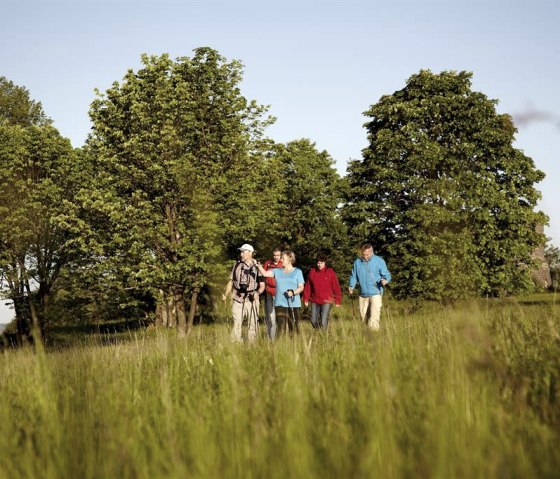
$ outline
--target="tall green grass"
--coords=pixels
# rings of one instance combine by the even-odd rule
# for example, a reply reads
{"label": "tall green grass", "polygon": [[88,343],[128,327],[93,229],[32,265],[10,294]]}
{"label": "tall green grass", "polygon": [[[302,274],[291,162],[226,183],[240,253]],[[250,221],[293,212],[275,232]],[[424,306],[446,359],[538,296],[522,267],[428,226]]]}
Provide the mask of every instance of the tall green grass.
{"label": "tall green grass", "polygon": [[231,344],[227,325],[199,326],[188,340],[178,340],[173,332],[152,330],[132,333],[118,343],[99,337],[60,351],[6,351],[0,358],[0,477],[88,478],[209,477],[279,478],[292,477],[442,477],[556,477],[560,468],[560,411],[558,387],[560,375],[560,316],[554,303],[527,304],[512,302],[473,302],[445,308],[433,305],[408,313],[402,304],[388,302],[382,317],[382,330],[375,335],[351,319],[350,308],[339,310],[328,331],[314,331],[304,323],[300,335],[271,344],[263,338],[255,344]]}

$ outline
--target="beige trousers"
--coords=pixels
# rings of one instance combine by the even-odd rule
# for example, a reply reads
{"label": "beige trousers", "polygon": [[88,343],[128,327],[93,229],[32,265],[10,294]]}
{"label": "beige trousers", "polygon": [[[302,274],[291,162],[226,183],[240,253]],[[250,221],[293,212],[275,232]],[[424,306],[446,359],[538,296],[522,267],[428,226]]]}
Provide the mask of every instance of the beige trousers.
{"label": "beige trousers", "polygon": [[242,342],[242,328],[243,320],[247,318],[248,324],[248,333],[247,338],[249,342],[254,342],[257,336],[259,304],[258,298],[255,298],[253,302],[246,300],[242,303],[238,302],[234,300],[232,306],[233,330],[232,328],[231,337],[232,341],[237,342]]}
{"label": "beige trousers", "polygon": [[382,303],[382,299],[381,295],[375,295],[370,297],[359,297],[359,305],[360,315],[363,322],[367,323],[368,327],[374,330],[380,330],[380,318]]}

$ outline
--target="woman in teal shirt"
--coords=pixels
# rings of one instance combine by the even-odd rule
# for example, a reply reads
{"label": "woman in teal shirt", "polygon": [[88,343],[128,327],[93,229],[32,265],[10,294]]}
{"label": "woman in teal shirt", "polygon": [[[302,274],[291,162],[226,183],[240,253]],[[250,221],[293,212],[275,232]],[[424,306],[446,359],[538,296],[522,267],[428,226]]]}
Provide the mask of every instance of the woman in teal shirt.
{"label": "woman in teal shirt", "polygon": [[262,276],[269,277],[274,277],[276,282],[276,290],[274,303],[277,326],[277,334],[284,334],[287,330],[291,333],[298,332],[298,323],[300,318],[301,302],[300,294],[304,291],[304,280],[302,271],[294,266],[296,258],[294,253],[289,250],[282,251],[282,260],[283,268],[277,268],[266,271],[259,263],[258,268]]}

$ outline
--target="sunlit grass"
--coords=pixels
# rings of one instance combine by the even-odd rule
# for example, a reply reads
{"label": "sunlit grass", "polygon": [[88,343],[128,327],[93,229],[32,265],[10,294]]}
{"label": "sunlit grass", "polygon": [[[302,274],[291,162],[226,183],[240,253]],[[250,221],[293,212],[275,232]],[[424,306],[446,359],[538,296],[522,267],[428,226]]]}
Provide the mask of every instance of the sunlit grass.
{"label": "sunlit grass", "polygon": [[300,335],[270,344],[263,336],[256,344],[232,345],[227,324],[199,326],[188,340],[179,340],[172,331],[151,330],[126,333],[118,342],[107,341],[108,337],[94,337],[71,348],[44,352],[6,351],[0,358],[0,415],[2,419],[0,438],[0,478],[28,477],[250,477],[555,477],[560,467],[560,411],[558,387],[560,376],[560,314],[550,296],[536,301],[490,301],[472,302],[445,308],[433,304],[410,310],[405,304],[386,301],[380,334],[371,333],[352,317],[350,304],[337,311],[328,331],[314,331],[304,322]]}

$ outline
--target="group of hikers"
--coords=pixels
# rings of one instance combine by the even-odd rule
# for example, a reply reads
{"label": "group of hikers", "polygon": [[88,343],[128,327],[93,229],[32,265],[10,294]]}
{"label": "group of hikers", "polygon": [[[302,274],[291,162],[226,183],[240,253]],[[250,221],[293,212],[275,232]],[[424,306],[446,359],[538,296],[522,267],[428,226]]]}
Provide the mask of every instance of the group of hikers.
{"label": "group of hikers", "polygon": [[[231,293],[233,326],[231,337],[234,342],[242,342],[242,324],[245,319],[248,324],[247,338],[249,342],[255,341],[258,335],[258,317],[260,296],[264,294],[265,306],[265,321],[269,340],[273,340],[286,333],[297,333],[301,314],[302,301],[306,307],[311,305],[311,323],[314,328],[327,328],[332,307],[339,307],[343,298],[338,278],[334,270],[327,265],[327,256],[320,253],[316,259],[316,266],[311,269],[305,282],[302,270],[295,267],[296,257],[293,251],[276,248],[272,253],[272,258],[261,264],[253,258],[255,251],[251,244],[244,244],[238,249],[240,257],[233,266],[223,297],[224,302]],[[361,254],[354,262],[348,285],[348,291],[351,296],[359,284],[359,308],[361,319],[372,330],[379,331],[383,289],[391,280],[391,275],[384,260],[375,254],[371,243],[362,243]]]}

